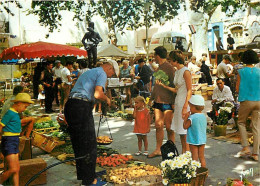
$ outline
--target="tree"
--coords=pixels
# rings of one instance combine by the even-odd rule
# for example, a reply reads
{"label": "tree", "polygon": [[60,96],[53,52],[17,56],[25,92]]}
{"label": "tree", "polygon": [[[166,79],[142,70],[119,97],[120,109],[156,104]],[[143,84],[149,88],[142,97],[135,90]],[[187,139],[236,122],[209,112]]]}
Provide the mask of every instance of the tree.
{"label": "tree", "polygon": [[[31,5],[32,9],[28,10],[27,11],[27,15],[31,14],[36,15],[39,17],[39,22],[41,26],[47,27],[50,33],[57,29],[60,31],[59,28],[61,25],[62,16],[61,15],[61,11],[70,11],[74,12],[74,16],[72,19],[77,21],[81,21],[86,20],[87,23],[91,20],[91,16],[96,12],[91,8],[92,3],[86,3],[86,1],[82,1],[80,0],[78,1],[33,1]],[[78,22],[76,22],[76,25],[79,26]],[[46,37],[49,37],[49,34],[47,34]]]}
{"label": "tree", "polygon": [[9,9],[8,4],[9,3],[14,3],[18,8],[22,8],[21,4],[17,1],[0,1],[0,12],[6,12],[12,16],[14,16],[14,13]]}
{"label": "tree", "polygon": [[[81,21],[85,19],[88,23],[90,21],[92,16],[97,14],[101,16],[108,25],[109,33],[109,38],[113,41],[117,42],[116,35],[117,31],[124,35],[124,29],[127,27],[131,27],[132,29],[136,29],[145,25],[145,21],[149,19],[148,26],[150,27],[152,23],[159,21],[159,23],[162,17],[166,20],[172,19],[176,15],[179,8],[180,0],[174,0],[176,1],[168,0],[149,0],[145,1],[141,0],[119,0],[115,1],[107,0],[108,1],[100,0],[96,1],[94,0],[86,1],[77,1],[32,1],[32,10],[28,10],[28,14],[33,14],[39,16],[39,22],[42,26],[49,27],[49,31],[50,33],[61,26],[62,15],[61,17],[60,11],[65,10],[72,11],[76,14],[74,15],[73,20]],[[144,7],[145,3],[149,3],[148,13],[145,12]]]}
{"label": "tree", "polygon": [[208,40],[207,35],[208,25],[212,16],[218,7],[221,6],[221,11],[225,13],[226,13],[227,16],[233,16],[237,11],[241,9],[244,11],[245,9],[249,4],[249,0],[213,0],[209,1],[193,0],[185,0],[185,5],[187,13],[188,14],[190,23],[195,25],[196,27],[196,32],[193,44],[193,52],[196,54],[197,58],[201,58],[201,54],[204,53],[208,53]]}

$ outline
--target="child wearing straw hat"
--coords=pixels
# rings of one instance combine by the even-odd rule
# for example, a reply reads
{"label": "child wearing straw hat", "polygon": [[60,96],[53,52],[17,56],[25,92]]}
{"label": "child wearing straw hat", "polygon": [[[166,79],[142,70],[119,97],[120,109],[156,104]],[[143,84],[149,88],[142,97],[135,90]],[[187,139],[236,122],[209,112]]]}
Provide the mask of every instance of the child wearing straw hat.
{"label": "child wearing straw hat", "polygon": [[189,101],[190,112],[188,112],[185,116],[183,126],[184,129],[187,129],[187,142],[189,145],[192,155],[192,159],[198,161],[199,159],[202,167],[206,167],[206,163],[204,155],[204,151],[206,142],[206,134],[207,120],[205,114],[201,113],[204,108],[205,104],[204,98],[202,96],[198,95],[192,95],[192,96]]}
{"label": "child wearing straw hat", "polygon": [[26,110],[27,107],[32,103],[34,103],[31,99],[30,95],[26,93],[21,93],[17,94],[14,100],[11,100],[15,103],[12,106],[6,113],[3,117],[0,123],[0,132],[2,135],[1,150],[4,156],[7,166],[1,178],[0,183],[1,184],[5,181],[10,177],[12,176],[13,185],[18,186],[19,184],[19,138],[21,130],[21,122],[19,114]]}

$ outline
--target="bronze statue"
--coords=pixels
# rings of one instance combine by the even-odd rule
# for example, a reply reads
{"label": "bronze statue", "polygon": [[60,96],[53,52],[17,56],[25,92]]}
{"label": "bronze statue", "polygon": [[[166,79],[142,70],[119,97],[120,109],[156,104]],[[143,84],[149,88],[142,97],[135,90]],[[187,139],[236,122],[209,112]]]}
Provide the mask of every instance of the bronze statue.
{"label": "bronze statue", "polygon": [[[94,31],[94,22],[90,22],[87,29],[88,31],[84,36],[82,40],[82,42],[84,46],[85,50],[87,50],[88,56],[89,68],[91,68],[95,66],[96,65],[97,55],[97,45],[101,42],[103,41],[99,34],[99,33]],[[85,41],[87,38],[87,44]]]}

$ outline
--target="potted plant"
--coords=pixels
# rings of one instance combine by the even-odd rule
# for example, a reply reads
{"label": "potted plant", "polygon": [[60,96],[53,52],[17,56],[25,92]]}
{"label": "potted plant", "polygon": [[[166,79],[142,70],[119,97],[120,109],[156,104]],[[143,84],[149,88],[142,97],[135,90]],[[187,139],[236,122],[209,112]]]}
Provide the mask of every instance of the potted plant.
{"label": "potted plant", "polygon": [[[160,163],[160,166],[162,170],[162,175],[163,181],[162,181],[164,185],[179,185],[186,186],[190,185],[191,181],[192,178],[196,177],[196,170],[201,167],[201,165],[198,161],[192,160],[191,156],[191,152],[187,151],[186,153],[182,154],[179,156],[172,158],[174,159],[169,159],[165,160]],[[172,157],[174,154],[169,152],[168,157]]]}
{"label": "potted plant", "polygon": [[221,108],[217,111],[216,112],[216,121],[214,127],[214,132],[215,136],[225,136],[226,134],[226,130],[229,118],[230,118],[230,114],[232,113],[232,107],[231,107],[225,106],[227,107],[219,107]]}

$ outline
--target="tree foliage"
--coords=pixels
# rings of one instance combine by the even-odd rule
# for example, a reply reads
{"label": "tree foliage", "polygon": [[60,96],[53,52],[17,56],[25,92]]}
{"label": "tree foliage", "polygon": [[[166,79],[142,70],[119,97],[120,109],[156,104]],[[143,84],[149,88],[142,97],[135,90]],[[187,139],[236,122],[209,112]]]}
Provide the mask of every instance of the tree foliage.
{"label": "tree foliage", "polygon": [[218,6],[221,6],[221,11],[226,13],[227,16],[232,16],[240,9],[244,9],[248,5],[249,5],[250,0],[212,0],[208,1],[194,0],[190,0],[191,4],[190,8],[196,12],[205,13],[206,13],[211,17]]}
{"label": "tree foliage", "polygon": [[[147,20],[149,20],[147,23],[149,27],[155,22],[159,21],[160,22],[163,17],[166,20],[172,19],[176,15],[179,8],[180,0],[174,0],[176,1],[168,0],[119,0],[115,1],[109,0],[100,0],[80,1],[82,0],[74,1],[54,1],[32,1],[32,9],[28,10],[28,14],[33,14],[39,16],[39,23],[43,26],[48,27],[50,33],[59,28],[61,24],[62,17],[60,13],[62,10],[66,10],[74,12],[73,20],[77,21],[81,21],[86,20],[86,22],[91,21],[91,17],[95,15],[100,15],[108,25],[109,31],[111,34],[115,36],[115,32],[118,31],[124,34],[123,30],[127,27],[129,27],[134,30],[145,25]],[[145,5],[148,5],[147,9],[145,11]]]}
{"label": "tree foliage", "polygon": [[21,4],[17,1],[0,1],[0,12],[6,12],[11,15],[14,16],[14,13],[9,9],[8,4],[8,3],[12,3],[16,5],[18,8],[22,8]]}

